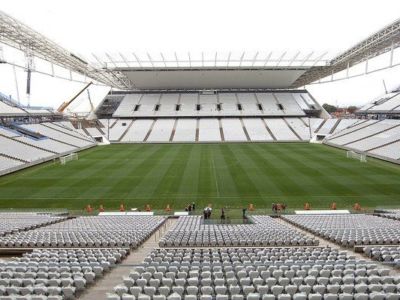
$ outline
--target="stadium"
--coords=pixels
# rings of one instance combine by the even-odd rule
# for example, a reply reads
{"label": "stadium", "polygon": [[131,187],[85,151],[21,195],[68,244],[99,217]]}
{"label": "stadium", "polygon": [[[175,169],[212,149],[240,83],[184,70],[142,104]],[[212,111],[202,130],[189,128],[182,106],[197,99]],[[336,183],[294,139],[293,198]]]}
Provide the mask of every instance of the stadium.
{"label": "stadium", "polygon": [[[72,51],[10,14],[0,11],[0,71],[6,70],[6,79],[16,82],[12,94],[7,86],[0,96],[0,300],[91,299],[128,300],[400,300],[400,83],[398,79],[400,60],[400,20],[395,20],[329,58],[325,52],[261,52],[181,54],[121,53],[85,56]],[[395,72],[396,86],[388,89],[384,80],[385,93],[372,100],[368,98],[354,111],[335,116],[311,90],[326,83],[347,81],[383,72]],[[58,90],[67,101],[51,100],[51,107],[33,101],[38,76],[45,78],[45,90]],[[55,79],[73,85],[73,89],[64,89],[53,83]],[[21,81],[27,86],[25,96],[19,87]]]}

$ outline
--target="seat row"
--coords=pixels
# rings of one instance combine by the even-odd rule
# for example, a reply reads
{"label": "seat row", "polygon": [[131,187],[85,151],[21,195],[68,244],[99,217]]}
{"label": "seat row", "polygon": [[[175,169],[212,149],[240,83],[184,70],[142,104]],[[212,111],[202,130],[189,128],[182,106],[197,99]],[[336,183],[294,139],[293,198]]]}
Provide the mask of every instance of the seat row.
{"label": "seat row", "polygon": [[[113,292],[107,295],[108,300],[135,299],[175,300],[186,299],[193,300],[200,299],[239,300],[245,298],[251,300],[277,299],[288,300],[309,299],[313,300],[322,299],[332,300],[337,299],[382,299],[396,300],[400,292],[400,276],[390,276],[389,270],[378,268],[376,264],[370,263],[364,260],[358,260],[344,252],[328,248],[314,247],[295,248],[291,248],[209,249],[155,249],[145,260],[142,266],[135,267],[130,274],[122,279],[122,283],[116,286]],[[305,256],[306,263],[285,259],[290,255]],[[164,265],[159,261],[169,263]],[[241,257],[245,260],[236,259]]]}
{"label": "seat row", "polygon": [[165,218],[156,216],[93,216],[89,217],[80,217],[73,219],[28,231],[18,232],[6,236],[0,237],[0,247],[17,248],[58,247],[62,248],[69,247],[90,247],[94,248],[105,247],[123,247],[136,248],[141,244],[160,226],[164,223]]}
{"label": "seat row", "polygon": [[376,260],[390,264],[398,268],[400,268],[400,246],[368,246],[363,249],[364,253],[370,257]]}
{"label": "seat row", "polygon": [[230,225],[216,224],[204,224],[202,216],[185,216],[180,218],[174,226],[159,242],[159,247],[199,247],[222,246],[289,246],[306,245],[310,246],[318,244],[318,240],[290,228],[268,216],[251,216],[251,224]]}
{"label": "seat row", "polygon": [[62,221],[66,219],[65,217],[52,216],[51,214],[45,215],[47,214],[23,213],[0,213],[0,237],[5,235],[10,234],[21,231],[32,229]]}
{"label": "seat row", "polygon": [[129,251],[128,249],[88,249],[84,251],[79,249],[36,249],[30,253],[26,253],[21,257],[5,261],[0,261],[0,299],[73,299],[89,285],[102,275],[107,271],[125,258]]}
{"label": "seat row", "polygon": [[400,244],[400,223],[398,221],[371,215],[360,214],[352,215],[290,215],[282,216],[285,220],[326,239],[345,247],[352,247],[356,245],[393,244]]}

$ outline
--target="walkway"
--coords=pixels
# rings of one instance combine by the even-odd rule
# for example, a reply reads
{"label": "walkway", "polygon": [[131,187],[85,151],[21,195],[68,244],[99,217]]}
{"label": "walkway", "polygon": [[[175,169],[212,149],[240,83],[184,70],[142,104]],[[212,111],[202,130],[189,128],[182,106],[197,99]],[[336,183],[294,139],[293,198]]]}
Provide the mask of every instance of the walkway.
{"label": "walkway", "polygon": [[158,241],[170,228],[176,221],[176,219],[168,219],[159,229],[150,236],[148,240],[143,243],[140,247],[136,249],[131,251],[129,255],[125,258],[121,264],[119,264],[109,272],[105,274],[102,278],[96,281],[93,286],[91,286],[78,298],[84,300],[91,300],[96,299],[98,300],[105,299],[105,294],[109,292],[113,292],[113,288],[117,285],[122,283],[122,276],[128,276],[133,267],[138,264],[142,263],[144,259],[153,249],[158,247]]}

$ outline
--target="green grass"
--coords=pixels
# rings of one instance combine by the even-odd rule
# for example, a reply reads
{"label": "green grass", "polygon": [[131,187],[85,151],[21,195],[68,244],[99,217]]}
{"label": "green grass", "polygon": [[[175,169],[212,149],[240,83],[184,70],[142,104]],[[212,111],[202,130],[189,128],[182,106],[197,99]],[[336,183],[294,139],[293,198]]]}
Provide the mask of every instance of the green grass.
{"label": "green grass", "polygon": [[305,202],[309,202],[313,208],[328,208],[331,202],[336,202],[339,208],[349,208],[357,201],[364,207],[372,208],[380,206],[400,206],[400,167],[374,159],[364,163],[346,158],[344,151],[321,145],[296,143],[290,144],[254,144],[191,144],[157,145],[146,144],[101,146],[81,153],[78,161],[71,162],[64,166],[54,163],[48,163],[0,178],[0,208],[55,208],[82,209],[88,204],[95,206],[102,204],[108,209],[116,210],[122,201],[128,208],[133,207],[143,208],[148,202],[154,209],[162,209],[168,204],[176,209],[180,209],[194,200],[199,208],[211,202],[215,208],[226,206],[233,209],[253,203],[257,209],[270,208],[272,202],[286,202],[289,208],[301,208]]}

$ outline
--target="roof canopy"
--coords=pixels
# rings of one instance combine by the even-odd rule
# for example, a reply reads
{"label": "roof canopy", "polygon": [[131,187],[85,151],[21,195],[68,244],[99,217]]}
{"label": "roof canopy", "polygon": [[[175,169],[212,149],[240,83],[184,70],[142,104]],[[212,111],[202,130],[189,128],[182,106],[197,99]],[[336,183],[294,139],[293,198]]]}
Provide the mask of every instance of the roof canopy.
{"label": "roof canopy", "polygon": [[[171,88],[244,88],[295,88],[303,86],[333,74],[349,68],[361,62],[390,51],[400,46],[400,20],[395,21],[329,61],[323,61],[323,55],[314,57],[306,55],[302,57],[297,54],[288,58],[285,52],[273,61],[268,55],[264,60],[259,60],[257,54],[252,58],[246,60],[244,52],[239,59],[232,59],[230,55],[222,60],[215,52],[215,57],[210,61],[204,60],[204,56],[198,61],[189,55],[184,66],[175,53],[175,60],[170,61],[161,54],[161,60],[156,60],[148,54],[147,63],[136,58],[136,62],[131,62],[119,53],[118,62],[108,54],[105,60],[96,58],[97,63],[89,62],[63,48],[36,31],[12,17],[0,11],[0,42],[23,51],[27,57],[35,56],[47,61],[88,77],[102,83],[116,88],[130,90],[136,89]],[[174,62],[177,67],[170,67]]]}
{"label": "roof canopy", "polygon": [[290,87],[300,76],[306,72],[307,68],[217,68],[125,68],[116,70],[122,73],[132,82],[134,89],[235,89],[241,89],[250,88],[254,89],[263,88],[271,89],[286,88]]}

